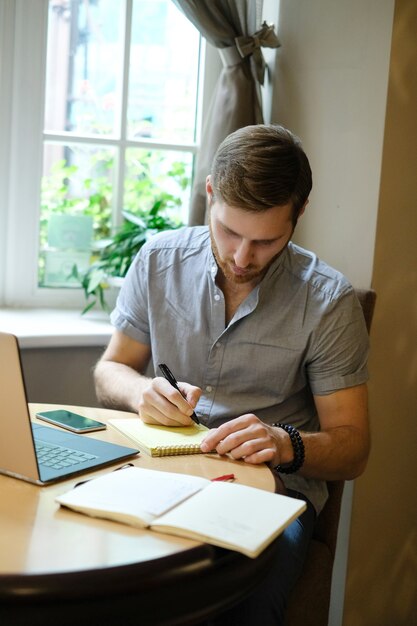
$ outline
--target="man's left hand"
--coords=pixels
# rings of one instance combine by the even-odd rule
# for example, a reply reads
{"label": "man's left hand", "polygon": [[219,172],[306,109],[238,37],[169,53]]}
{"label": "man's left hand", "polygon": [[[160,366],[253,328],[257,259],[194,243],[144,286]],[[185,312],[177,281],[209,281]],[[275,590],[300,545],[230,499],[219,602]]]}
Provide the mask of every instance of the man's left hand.
{"label": "man's left hand", "polygon": [[269,463],[274,466],[280,464],[291,463],[293,459],[293,448],[288,434],[282,429],[273,427],[264,423],[255,414],[246,414],[229,421],[214,429],[207,435],[201,445],[201,451],[208,452],[214,450],[221,455],[229,454],[232,458],[254,464]]}

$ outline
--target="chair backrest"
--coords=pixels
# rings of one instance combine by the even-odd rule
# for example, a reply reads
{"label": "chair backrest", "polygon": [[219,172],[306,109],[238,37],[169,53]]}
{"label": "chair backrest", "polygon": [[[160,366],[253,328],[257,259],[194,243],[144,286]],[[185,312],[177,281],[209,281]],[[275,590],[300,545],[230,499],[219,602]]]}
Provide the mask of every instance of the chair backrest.
{"label": "chair backrest", "polygon": [[376,299],[376,292],[371,289],[355,289],[356,294],[362,307],[367,328],[369,334],[372,322]]}

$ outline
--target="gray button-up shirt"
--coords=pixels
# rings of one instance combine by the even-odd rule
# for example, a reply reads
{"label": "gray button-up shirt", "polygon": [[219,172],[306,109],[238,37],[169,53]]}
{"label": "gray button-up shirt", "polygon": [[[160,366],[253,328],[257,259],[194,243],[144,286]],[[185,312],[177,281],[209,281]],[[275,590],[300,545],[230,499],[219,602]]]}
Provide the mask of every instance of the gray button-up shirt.
{"label": "gray button-up shirt", "polygon": [[[223,293],[216,284],[217,265],[211,249],[208,227],[201,226],[162,233],[152,238],[141,250],[130,268],[111,318],[114,327],[137,341],[151,346],[154,369],[161,362],[167,362],[177,379],[200,387],[204,391],[195,410],[202,422],[211,428],[246,413],[253,413],[266,423],[285,422],[305,431],[316,432],[320,427],[312,394],[323,395],[365,382],[367,377],[368,336],[361,308],[352,288],[343,275],[323,263],[313,254],[291,243],[273,264],[262,281],[241,304],[229,324],[225,327],[225,303]],[[287,487],[304,493],[319,512],[326,499],[326,483],[294,474],[281,477]]]}

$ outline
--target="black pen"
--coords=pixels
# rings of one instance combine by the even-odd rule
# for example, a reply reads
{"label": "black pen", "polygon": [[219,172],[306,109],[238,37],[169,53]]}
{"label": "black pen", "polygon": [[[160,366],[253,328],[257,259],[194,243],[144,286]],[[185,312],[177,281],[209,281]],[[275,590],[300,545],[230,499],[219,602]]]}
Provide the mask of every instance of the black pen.
{"label": "black pen", "polygon": [[[180,389],[179,389],[177,381],[169,368],[166,364],[162,363],[158,365],[159,369],[164,377],[173,387],[179,391],[182,396],[186,399],[184,395]],[[196,424],[201,424],[194,410],[191,417]]]}

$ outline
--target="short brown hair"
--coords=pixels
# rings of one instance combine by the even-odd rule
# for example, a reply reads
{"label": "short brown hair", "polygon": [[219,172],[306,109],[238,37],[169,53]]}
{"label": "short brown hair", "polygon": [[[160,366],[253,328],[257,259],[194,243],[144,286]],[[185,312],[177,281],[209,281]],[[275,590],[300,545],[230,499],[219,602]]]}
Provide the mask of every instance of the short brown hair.
{"label": "short brown hair", "polygon": [[307,200],[312,187],[312,176],[309,162],[298,137],[282,126],[260,124],[244,127],[230,134],[220,145],[213,159],[211,175],[214,195],[220,195],[223,201],[230,206],[250,211],[260,211],[293,202],[293,223],[296,224],[300,212]]}

